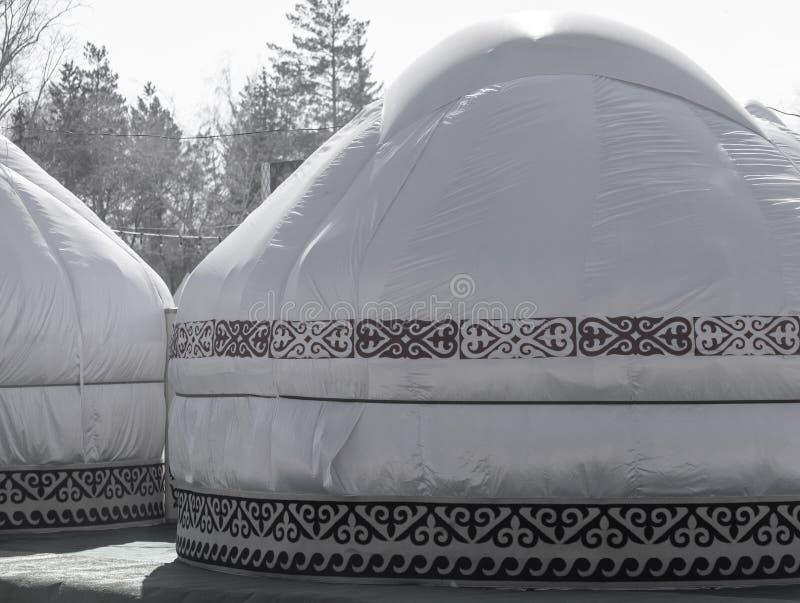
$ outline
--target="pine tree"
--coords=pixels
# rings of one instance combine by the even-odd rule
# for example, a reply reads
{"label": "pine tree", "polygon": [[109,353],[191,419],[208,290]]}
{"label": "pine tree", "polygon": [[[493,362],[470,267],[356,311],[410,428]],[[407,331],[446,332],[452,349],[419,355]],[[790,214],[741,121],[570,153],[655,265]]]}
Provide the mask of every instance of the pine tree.
{"label": "pine tree", "polygon": [[[127,228],[132,228],[138,231],[162,233],[169,232],[174,223],[172,212],[178,191],[177,183],[183,168],[182,161],[181,130],[177,125],[171,112],[163,106],[152,83],[147,83],[136,103],[130,110],[130,130],[132,134],[146,135],[129,138],[124,179],[127,210],[125,222]],[[161,238],[143,237],[137,243],[137,250],[147,262],[162,274],[168,275],[170,271],[168,255]]]}
{"label": "pine tree", "polygon": [[118,88],[118,75],[111,69],[106,49],[89,43],[84,48],[85,66],[79,66],[70,60],[62,67],[59,80],[50,86],[48,111],[43,124],[55,132],[40,149],[37,159],[63,184],[86,202],[99,217],[113,225],[123,223],[126,216],[125,182],[128,140],[119,136],[97,136],[103,133],[127,133],[129,124],[128,107]]}
{"label": "pine tree", "polygon": [[135,106],[130,110],[130,129],[133,134],[146,134],[147,136],[130,138],[129,143],[126,181],[131,204],[128,224],[136,228],[161,228],[169,199],[174,193],[173,183],[179,174],[182,150],[179,138],[182,134],[170,111],[163,107],[152,83],[147,83]]}
{"label": "pine tree", "polygon": [[291,49],[272,44],[268,45],[274,55],[273,64],[277,72],[281,72],[286,81],[294,81],[294,92],[304,105],[301,112],[303,122],[307,125],[337,129],[344,125],[366,105],[375,100],[381,89],[372,76],[372,56],[366,53],[366,32],[370,21],[355,19],[349,12],[349,0],[300,0],[287,17],[294,30]]}
{"label": "pine tree", "polygon": [[[224,140],[225,178],[229,193],[228,211],[234,221],[242,220],[263,198],[262,189],[262,166],[285,152],[279,135],[264,134],[232,137]],[[238,102],[232,109],[232,119],[229,127],[231,132],[255,132],[288,129],[292,127],[291,114],[286,109],[278,84],[266,68],[262,68],[257,74],[249,79],[240,94]]]}
{"label": "pine tree", "polygon": [[[227,131],[232,132],[267,131],[259,135],[230,138],[223,143],[226,188],[229,192],[227,210],[232,221],[240,221],[266,197],[302,160],[306,158],[337,129],[345,124],[381,92],[372,75],[372,56],[366,52],[366,33],[369,22],[355,19],[348,13],[348,0],[301,0],[286,17],[294,29],[291,47],[286,48],[273,44],[267,46],[272,52],[270,63],[249,79],[236,101],[231,103],[231,118]],[[276,180],[269,180],[272,172],[279,174]]]}

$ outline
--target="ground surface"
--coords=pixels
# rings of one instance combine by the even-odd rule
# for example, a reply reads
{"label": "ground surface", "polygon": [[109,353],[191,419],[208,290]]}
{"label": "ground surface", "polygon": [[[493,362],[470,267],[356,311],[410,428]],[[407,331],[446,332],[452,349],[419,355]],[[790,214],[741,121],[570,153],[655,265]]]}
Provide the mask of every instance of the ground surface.
{"label": "ground surface", "polygon": [[190,567],[177,561],[174,549],[174,527],[156,527],[76,534],[67,534],[21,537],[0,537],[0,603],[37,603],[45,601],[84,603],[135,601],[196,603],[327,602],[382,602],[393,603],[426,601],[439,602],[493,602],[512,603],[532,601],[539,603],[613,602],[634,603],[714,603],[800,601],[800,587],[771,587],[680,592],[624,592],[502,591],[404,586],[360,586],[314,583],[226,575]]}

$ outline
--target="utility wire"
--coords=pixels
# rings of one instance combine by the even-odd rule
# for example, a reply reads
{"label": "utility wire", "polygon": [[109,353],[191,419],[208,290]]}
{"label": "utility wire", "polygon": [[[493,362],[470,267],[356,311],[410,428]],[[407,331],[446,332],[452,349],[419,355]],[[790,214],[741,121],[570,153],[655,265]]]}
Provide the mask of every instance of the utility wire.
{"label": "utility wire", "polygon": [[[52,128],[45,128],[25,129],[24,134],[58,133],[76,136],[132,138],[150,138],[179,141],[184,140],[204,140],[248,136],[267,134],[284,133],[335,131],[334,127],[318,127],[314,128],[302,128],[258,130],[217,134],[185,136],[174,136],[146,133],[99,132],[81,132],[69,130]],[[7,131],[17,129],[12,126],[6,126],[2,129]]]}
{"label": "utility wire", "polygon": [[[150,231],[173,231],[173,234],[176,229],[175,227],[151,227],[141,227],[146,230],[140,230],[135,227],[119,227],[119,231],[142,233],[147,233]],[[236,223],[234,224],[210,225],[203,227],[208,230],[218,230],[228,228],[237,228],[241,223]],[[152,234],[160,234],[157,232],[153,232]],[[185,234],[181,236],[193,236]]]}
{"label": "utility wire", "polygon": [[768,106],[767,108],[772,110],[778,113],[785,115],[797,117],[800,117],[800,114],[796,113],[788,112],[774,107]]}
{"label": "utility wire", "polygon": [[194,241],[207,240],[221,241],[223,237],[220,235],[203,235],[181,234],[171,234],[144,232],[135,230],[117,229],[111,229],[116,233],[120,235],[127,235],[134,238],[139,237],[148,237],[174,239],[185,240],[188,242]]}

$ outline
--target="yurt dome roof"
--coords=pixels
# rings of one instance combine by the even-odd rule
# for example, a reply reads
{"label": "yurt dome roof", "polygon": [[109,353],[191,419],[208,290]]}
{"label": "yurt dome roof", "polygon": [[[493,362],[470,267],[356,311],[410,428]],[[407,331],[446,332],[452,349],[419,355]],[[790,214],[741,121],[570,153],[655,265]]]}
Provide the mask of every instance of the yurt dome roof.
{"label": "yurt dome roof", "polygon": [[413,62],[388,89],[385,96],[383,116],[383,139],[435,109],[463,95],[484,87],[524,77],[540,75],[597,75],[617,79],[669,93],[715,111],[751,130],[759,132],[758,126],[734,99],[694,62],[673,47],[638,29],[599,17],[577,14],[539,11],[508,16],[475,24],[447,38]]}

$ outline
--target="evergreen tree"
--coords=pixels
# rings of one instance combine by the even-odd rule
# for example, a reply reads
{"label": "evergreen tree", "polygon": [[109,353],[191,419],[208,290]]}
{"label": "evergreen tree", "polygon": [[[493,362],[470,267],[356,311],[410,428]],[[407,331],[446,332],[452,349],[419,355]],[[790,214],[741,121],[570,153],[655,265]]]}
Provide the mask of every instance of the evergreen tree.
{"label": "evergreen tree", "polygon": [[175,194],[174,183],[179,176],[182,151],[180,139],[182,132],[175,122],[172,113],[163,107],[154,87],[151,83],[147,83],[135,106],[130,112],[130,129],[133,134],[141,134],[146,136],[130,138],[129,143],[126,180],[131,204],[129,218],[127,223],[135,228],[160,228],[164,226],[164,217],[168,204],[168,200]]}
{"label": "evergreen tree", "polygon": [[[267,46],[272,52],[270,63],[250,78],[231,108],[230,132],[267,131],[259,135],[230,138],[223,143],[226,187],[229,193],[227,209],[231,220],[240,221],[267,196],[280,182],[270,180],[270,172],[286,177],[298,163],[307,157],[337,129],[345,124],[366,105],[374,100],[381,90],[372,77],[372,57],[366,50],[367,21],[357,20],[348,13],[348,0],[301,0],[286,17],[294,29],[291,46],[286,48],[273,44]],[[276,164],[284,169],[274,171]]]}
{"label": "evergreen tree", "polygon": [[125,188],[126,168],[129,140],[121,136],[97,135],[110,133],[125,134],[129,131],[129,116],[127,104],[118,87],[118,76],[110,67],[106,49],[89,43],[84,48],[85,66],[79,66],[70,60],[62,67],[59,80],[50,86],[48,110],[44,119],[44,125],[53,132],[34,154],[52,175],[88,204],[100,218],[114,226],[124,222],[126,209]]}
{"label": "evergreen tree", "polygon": [[[138,231],[161,233],[168,233],[174,221],[171,211],[178,192],[177,185],[183,167],[182,162],[181,130],[177,125],[171,112],[164,108],[152,83],[147,83],[135,106],[130,109],[130,132],[137,136],[129,138],[125,168],[125,195],[127,208],[125,225]],[[169,261],[161,239],[153,237],[144,237],[138,242],[137,250],[156,270],[164,274],[169,272]]]}
{"label": "evergreen tree", "polygon": [[287,17],[294,30],[291,49],[272,44],[268,45],[274,54],[273,64],[279,73],[282,69],[287,80],[294,82],[294,91],[305,104],[302,114],[308,125],[337,129],[345,124],[365,106],[374,100],[380,91],[380,86],[373,80],[371,66],[372,56],[366,54],[366,32],[369,22],[355,19],[349,12],[349,0],[300,0]]}
{"label": "evergreen tree", "polygon": [[[232,229],[224,208],[225,193],[222,182],[219,149],[212,139],[185,142],[182,153],[180,173],[176,182],[177,194],[171,201],[172,232],[188,234],[187,240],[168,239],[159,243],[164,267],[161,273],[170,286],[175,290],[185,274],[191,271]],[[192,235],[201,234],[217,234],[218,240],[202,240],[192,239]],[[207,131],[200,134],[211,134]]]}
{"label": "evergreen tree", "polygon": [[[280,154],[280,146],[276,136],[263,135],[231,137],[223,141],[225,162],[225,180],[229,193],[229,202],[228,211],[234,220],[242,218],[260,202],[262,183],[262,166],[272,157]],[[238,103],[232,107],[231,132],[248,132],[284,129],[291,127],[291,123],[281,105],[276,84],[265,67],[254,76],[249,78],[239,97]]]}
{"label": "evergreen tree", "polygon": [[231,107],[232,116],[228,131],[233,133],[262,132],[257,134],[225,138],[222,143],[225,162],[225,183],[229,193],[226,208],[229,214],[228,221],[240,221],[262,201],[269,191],[269,170],[271,164],[301,160],[306,157],[327,138],[329,132],[301,131],[289,131],[301,127],[303,105],[293,93],[293,86],[284,69],[269,70],[263,67],[255,76],[250,78],[239,95],[238,102]]}

